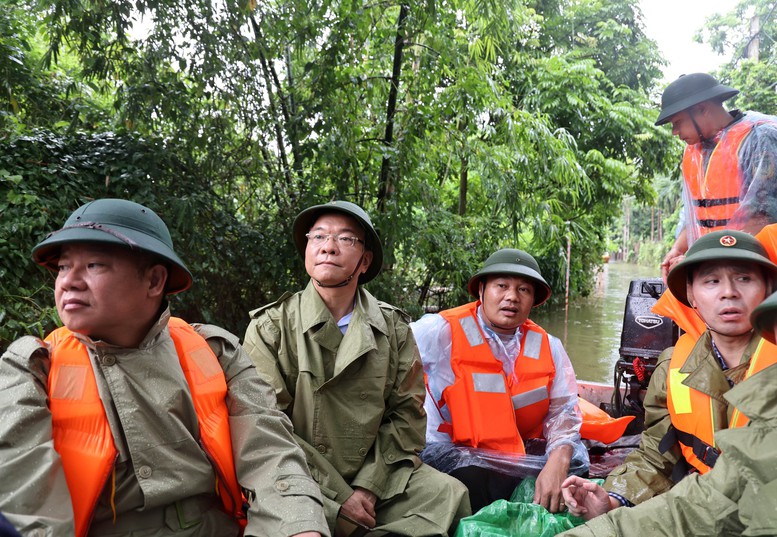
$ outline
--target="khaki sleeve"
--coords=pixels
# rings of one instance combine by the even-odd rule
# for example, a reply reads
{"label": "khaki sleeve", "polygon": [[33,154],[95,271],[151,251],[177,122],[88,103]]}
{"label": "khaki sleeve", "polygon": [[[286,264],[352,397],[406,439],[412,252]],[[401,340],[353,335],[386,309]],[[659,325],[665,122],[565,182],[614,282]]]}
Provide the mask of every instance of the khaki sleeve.
{"label": "khaki sleeve", "polygon": [[238,480],[247,493],[249,503],[247,536],[275,537],[290,536],[309,531],[316,531],[328,536],[329,530],[325,519],[319,487],[310,474],[303,451],[295,441],[290,420],[277,406],[273,388],[258,375],[248,355],[235,337],[212,337],[212,329],[199,327],[198,331],[205,336],[219,359],[227,379],[229,419]]}
{"label": "khaki sleeve", "polygon": [[44,529],[47,535],[58,537],[74,535],[72,504],[59,454],[54,450],[51,414],[49,410],[47,388],[50,363],[48,350],[43,342],[34,337],[24,337],[11,344],[0,360],[0,440],[0,510],[16,529],[24,534],[34,529]]}
{"label": "khaki sleeve", "polygon": [[653,537],[674,537],[680,535],[742,535],[746,528],[740,519],[739,502],[745,478],[723,455],[711,471],[703,476],[696,474],[689,475],[670,491],[633,508],[622,507],[593,519],[583,526],[561,534],[566,537],[649,535]]}
{"label": "khaki sleeve", "polygon": [[667,405],[667,378],[669,362],[673,347],[663,352],[651,378],[644,402],[645,412],[645,429],[642,434],[639,447],[628,455],[623,464],[611,472],[604,483],[604,487],[607,491],[617,493],[635,504],[641,503],[672,488],[674,484],[671,477],[674,466],[682,456],[678,447],[674,447],[665,453],[661,453],[658,446],[661,440],[668,430],[671,423]]}

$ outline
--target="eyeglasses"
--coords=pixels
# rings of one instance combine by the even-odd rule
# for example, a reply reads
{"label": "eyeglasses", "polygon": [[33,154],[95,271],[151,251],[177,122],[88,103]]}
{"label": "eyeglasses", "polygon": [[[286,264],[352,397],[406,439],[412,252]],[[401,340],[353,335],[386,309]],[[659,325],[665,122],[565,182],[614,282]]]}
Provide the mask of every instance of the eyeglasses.
{"label": "eyeglasses", "polygon": [[358,242],[364,244],[364,241],[356,237],[340,235],[315,233],[307,233],[306,236],[309,242],[315,246],[320,246],[326,243],[331,237],[339,247],[346,248],[354,248]]}

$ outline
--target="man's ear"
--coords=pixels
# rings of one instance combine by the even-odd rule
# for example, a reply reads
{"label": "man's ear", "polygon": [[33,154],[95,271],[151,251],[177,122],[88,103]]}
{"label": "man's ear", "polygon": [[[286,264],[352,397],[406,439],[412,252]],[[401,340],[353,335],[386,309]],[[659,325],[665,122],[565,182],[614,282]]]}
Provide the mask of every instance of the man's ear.
{"label": "man's ear", "polygon": [[147,275],[149,283],[149,296],[153,297],[164,296],[165,294],[166,283],[168,279],[168,269],[162,264],[154,264],[147,269]]}
{"label": "man's ear", "polygon": [[686,292],[687,298],[689,303],[693,309],[696,309],[696,303],[693,295],[692,286],[689,282],[686,285]]}
{"label": "man's ear", "polygon": [[361,273],[365,273],[369,268],[372,262],[373,258],[373,252],[369,250],[364,252],[362,259],[362,264],[361,262],[362,268]]}

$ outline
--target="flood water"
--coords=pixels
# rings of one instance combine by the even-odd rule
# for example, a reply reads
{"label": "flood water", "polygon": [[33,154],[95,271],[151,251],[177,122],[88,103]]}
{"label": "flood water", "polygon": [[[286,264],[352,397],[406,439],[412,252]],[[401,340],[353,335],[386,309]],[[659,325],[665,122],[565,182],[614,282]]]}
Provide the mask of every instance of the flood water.
{"label": "flood water", "polygon": [[658,267],[648,267],[618,262],[611,262],[604,265],[602,272],[597,275],[596,291],[589,297],[571,302],[566,320],[564,306],[552,308],[542,306],[532,311],[531,318],[551,334],[562,340],[574,367],[578,380],[585,380],[612,383],[615,365],[618,359],[625,304],[631,280],[636,279],[661,277]]}

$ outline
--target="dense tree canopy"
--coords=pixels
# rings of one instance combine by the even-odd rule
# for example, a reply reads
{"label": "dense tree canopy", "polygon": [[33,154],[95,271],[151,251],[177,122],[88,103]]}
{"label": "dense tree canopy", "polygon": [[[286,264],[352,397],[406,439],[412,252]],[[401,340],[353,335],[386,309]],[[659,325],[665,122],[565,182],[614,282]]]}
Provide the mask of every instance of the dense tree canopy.
{"label": "dense tree canopy", "polygon": [[519,247],[535,253],[552,288],[562,294],[566,237],[572,236],[574,293],[587,293],[592,268],[601,261],[609,225],[619,214],[623,196],[653,202],[652,177],[672,171],[678,156],[667,129],[654,128],[655,106],[647,97],[655,88],[661,65],[655,44],[644,36],[637,0],[459,0],[419,3],[279,0],[275,2],[194,0],[183,3],[168,0],[0,1],[0,185],[3,315],[2,343],[26,331],[44,331],[56,318],[50,307],[50,278],[28,260],[30,247],[86,199],[109,196],[130,198],[157,209],[171,226],[179,253],[190,265],[199,284],[175,303],[176,312],[189,320],[215,321],[242,335],[249,310],[305,283],[305,274],[289,239],[292,217],[305,206],[335,198],[358,202],[373,216],[387,249],[384,275],[369,285],[376,295],[419,315],[424,305],[449,306],[465,299],[464,283],[488,254],[499,247]]}
{"label": "dense tree canopy", "polygon": [[724,79],[742,92],[731,102],[737,107],[746,110],[753,110],[777,116],[777,3],[772,0],[741,0],[730,13],[718,13],[708,18],[704,27],[697,32],[697,40],[708,43],[716,52],[727,59],[719,74]]}

